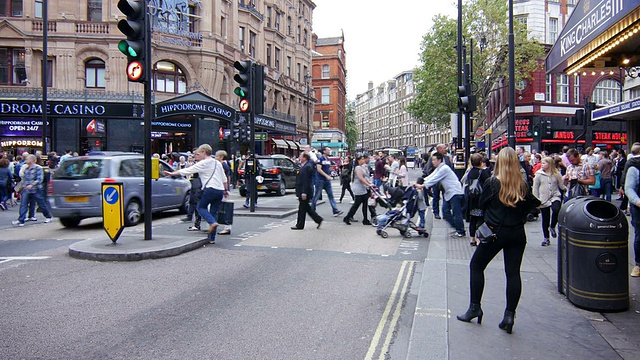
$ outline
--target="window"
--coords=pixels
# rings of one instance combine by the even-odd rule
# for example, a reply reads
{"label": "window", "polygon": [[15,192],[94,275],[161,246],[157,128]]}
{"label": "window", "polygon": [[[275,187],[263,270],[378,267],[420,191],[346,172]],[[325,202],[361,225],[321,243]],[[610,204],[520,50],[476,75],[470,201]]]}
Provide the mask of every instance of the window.
{"label": "window", "polygon": [[267,6],[266,11],[266,26],[267,28],[271,28],[272,22],[272,8],[271,6]]}
{"label": "window", "polygon": [[161,92],[174,93],[181,94],[186,93],[186,77],[181,69],[173,63],[165,61],[158,61],[154,68],[154,90]]}
{"label": "window", "polygon": [[25,49],[0,48],[0,84],[17,85],[22,85],[26,83],[27,78],[25,66]]}
{"label": "window", "polygon": [[327,64],[326,64],[322,66],[322,78],[325,79],[329,78],[330,76],[330,66]]}
{"label": "window", "polygon": [[226,40],[227,36],[227,24],[226,19],[223,15],[221,18],[220,25],[220,32],[222,37]]}
{"label": "window", "polygon": [[305,29],[304,30],[303,45],[306,46],[307,46],[308,31],[309,30]]}
{"label": "window", "polygon": [[569,103],[569,76],[562,74],[556,76],[556,102],[559,103],[565,104]]}
{"label": "window", "polygon": [[324,112],[321,112],[321,119],[322,117],[321,127],[324,129],[326,129],[330,127],[330,112],[326,111],[322,111]]}
{"label": "window", "polygon": [[291,57],[288,56],[286,62],[286,75],[289,77],[291,77]]}
{"label": "window", "polygon": [[275,66],[276,70],[280,71],[280,54],[281,50],[280,49],[276,47],[275,50]]}
{"label": "window", "polygon": [[43,10],[43,4],[42,0],[36,0],[34,6],[34,17],[37,18],[41,19],[42,18]]}
{"label": "window", "polygon": [[322,93],[322,97],[321,102],[323,104],[330,104],[330,88],[326,87],[325,87],[321,89]]}
{"label": "window", "polygon": [[574,76],[573,96],[573,100],[574,104],[580,104],[580,93],[579,89],[580,85],[580,77],[578,76]]}
{"label": "window", "polygon": [[553,44],[556,42],[558,34],[558,19],[556,18],[550,18],[549,21],[549,42],[547,43]]}
{"label": "window", "polygon": [[275,26],[276,30],[280,31],[281,14],[280,13],[276,13],[276,15]]}
{"label": "window", "polygon": [[0,17],[5,17],[9,16],[18,17],[22,16],[23,4],[23,0],[0,0]]}
{"label": "window", "polygon": [[52,87],[53,85],[53,60],[47,60],[47,87]]}
{"label": "window", "polygon": [[106,86],[105,77],[105,62],[99,59],[91,59],[85,63],[85,87],[90,88],[103,88]]}
{"label": "window", "polygon": [[303,75],[305,76],[310,75],[308,71],[308,69],[306,65],[304,65],[303,68]]}
{"label": "window", "polygon": [[527,15],[522,15],[518,16],[514,16],[514,20],[522,25],[524,30],[528,30],[528,19]]}
{"label": "window", "polygon": [[239,47],[242,52],[244,52],[245,46],[245,40],[244,36],[245,32],[245,28],[243,27],[239,27],[239,36],[238,34],[239,42]]}
{"label": "window", "polygon": [[301,64],[299,63],[296,64],[297,80],[299,82],[301,82]]}
{"label": "window", "polygon": [[296,33],[297,39],[297,43],[301,43],[301,27],[299,26],[297,26],[297,35]]}
{"label": "window", "polygon": [[271,67],[272,65],[272,45],[270,44],[266,44],[266,62],[267,66]]}
{"label": "window", "polygon": [[546,75],[545,101],[547,102],[551,102],[552,90],[552,84],[551,86],[552,79],[552,75],[548,74],[549,75]]}
{"label": "window", "polygon": [[102,0],[88,0],[88,15],[87,17],[88,21],[93,22],[101,22],[102,20]]}
{"label": "window", "polygon": [[292,35],[292,31],[291,27],[292,23],[291,17],[287,17],[287,35],[291,36]]}
{"label": "window", "polygon": [[250,45],[249,54],[250,56],[255,58],[256,54],[256,33],[250,31],[249,33],[250,35]]}
{"label": "window", "polygon": [[620,101],[620,84],[618,81],[611,79],[606,79],[599,82],[595,89],[593,93],[592,100],[594,102],[598,105],[605,106],[621,102]]}

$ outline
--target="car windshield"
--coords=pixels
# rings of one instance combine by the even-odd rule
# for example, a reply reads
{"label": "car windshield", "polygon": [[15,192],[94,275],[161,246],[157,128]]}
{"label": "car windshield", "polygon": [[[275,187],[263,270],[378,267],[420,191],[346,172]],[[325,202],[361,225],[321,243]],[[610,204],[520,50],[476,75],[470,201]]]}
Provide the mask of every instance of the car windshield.
{"label": "car windshield", "polygon": [[267,168],[276,167],[276,159],[270,158],[268,159],[259,159],[259,162],[262,167]]}
{"label": "car windshield", "polygon": [[98,178],[100,175],[103,160],[99,159],[68,159],[70,160],[65,160],[55,172],[52,179],[89,179]]}

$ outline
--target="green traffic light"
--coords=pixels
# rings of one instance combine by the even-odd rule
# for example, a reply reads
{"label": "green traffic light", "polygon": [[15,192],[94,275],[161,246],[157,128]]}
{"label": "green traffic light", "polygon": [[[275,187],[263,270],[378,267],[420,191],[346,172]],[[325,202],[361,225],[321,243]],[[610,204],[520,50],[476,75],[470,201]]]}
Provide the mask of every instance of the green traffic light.
{"label": "green traffic light", "polygon": [[[121,40],[118,44],[118,49],[124,54],[131,57],[137,58],[140,54],[136,49],[134,46],[131,46],[131,42],[127,40]],[[137,45],[135,42],[132,44]]]}
{"label": "green traffic light", "polygon": [[246,95],[245,91],[241,88],[243,87],[236,87],[234,90],[234,94],[241,97],[245,97]]}

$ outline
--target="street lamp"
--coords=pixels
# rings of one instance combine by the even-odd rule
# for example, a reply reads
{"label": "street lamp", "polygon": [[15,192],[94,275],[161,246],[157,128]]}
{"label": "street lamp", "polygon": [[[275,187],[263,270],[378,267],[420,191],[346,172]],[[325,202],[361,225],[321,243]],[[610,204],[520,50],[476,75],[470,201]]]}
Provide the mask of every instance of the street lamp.
{"label": "street lamp", "polygon": [[310,81],[312,77],[311,75],[307,73],[304,77],[305,77],[306,86],[307,106],[307,143],[310,147],[311,145],[311,141],[310,120]]}

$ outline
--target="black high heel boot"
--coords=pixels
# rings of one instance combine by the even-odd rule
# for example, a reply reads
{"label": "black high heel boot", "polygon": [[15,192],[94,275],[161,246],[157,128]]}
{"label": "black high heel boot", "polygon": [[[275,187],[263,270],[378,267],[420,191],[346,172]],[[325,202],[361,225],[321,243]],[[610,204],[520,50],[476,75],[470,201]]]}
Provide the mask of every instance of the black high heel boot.
{"label": "black high heel boot", "polygon": [[483,312],[481,308],[479,303],[472,303],[468,309],[465,313],[461,315],[457,315],[457,319],[461,321],[467,322],[471,322],[474,318],[478,317],[477,323],[481,325],[483,314]]}
{"label": "black high heel boot", "polygon": [[515,312],[507,310],[505,310],[504,316],[502,321],[499,325],[499,328],[506,331],[509,334],[511,334],[514,323]]}

